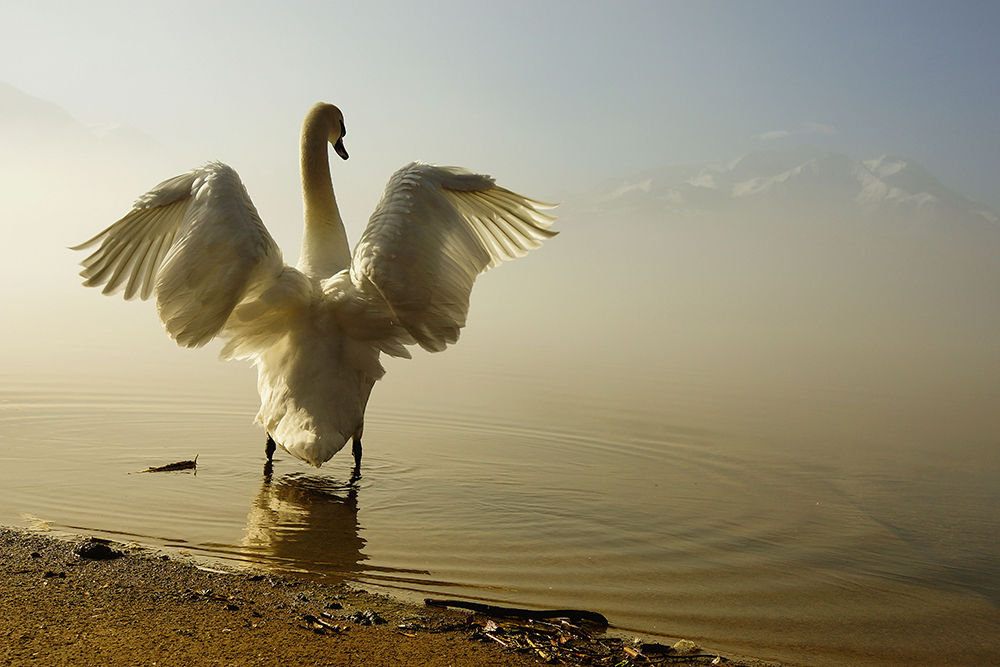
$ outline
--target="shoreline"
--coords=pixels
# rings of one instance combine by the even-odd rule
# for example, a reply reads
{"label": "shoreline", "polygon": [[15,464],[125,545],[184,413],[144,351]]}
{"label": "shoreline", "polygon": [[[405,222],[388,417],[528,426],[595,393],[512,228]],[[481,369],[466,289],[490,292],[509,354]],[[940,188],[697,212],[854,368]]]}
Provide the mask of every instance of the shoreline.
{"label": "shoreline", "polygon": [[[599,665],[710,665],[718,654],[705,652],[684,656],[659,645],[641,644],[581,628],[486,617],[478,614],[414,604],[345,584],[326,584],[292,576],[208,568],[149,549],[82,537],[67,538],[16,528],[0,527],[0,664],[66,665],[102,663],[106,666],[144,664],[272,665],[281,662],[302,665],[455,665],[515,667],[544,664]],[[777,667],[777,663],[724,655],[715,664],[754,667]]]}

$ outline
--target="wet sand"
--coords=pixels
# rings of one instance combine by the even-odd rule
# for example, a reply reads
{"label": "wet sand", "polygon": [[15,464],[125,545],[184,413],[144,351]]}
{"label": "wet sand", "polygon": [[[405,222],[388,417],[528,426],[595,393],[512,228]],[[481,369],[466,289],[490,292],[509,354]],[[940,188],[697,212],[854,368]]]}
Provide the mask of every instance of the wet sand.
{"label": "wet sand", "polygon": [[[685,658],[675,654],[641,654],[642,646],[597,634],[588,642],[559,632],[550,636],[553,647],[562,640],[562,649],[547,649],[527,634],[519,638],[517,625],[456,611],[412,605],[345,585],[325,585],[285,576],[217,571],[144,549],[77,539],[54,539],[43,534],[0,528],[0,664],[11,665],[202,665],[455,665],[515,667],[552,663],[590,665],[709,665],[716,657],[715,653]],[[774,664],[722,656],[715,664],[746,665]],[[577,642],[580,656],[572,660],[565,648]]]}

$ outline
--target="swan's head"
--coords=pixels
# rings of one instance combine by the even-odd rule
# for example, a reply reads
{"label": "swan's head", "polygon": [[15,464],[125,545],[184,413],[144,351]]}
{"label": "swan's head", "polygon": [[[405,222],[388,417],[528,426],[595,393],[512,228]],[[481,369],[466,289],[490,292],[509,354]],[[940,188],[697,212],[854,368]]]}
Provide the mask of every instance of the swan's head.
{"label": "swan's head", "polygon": [[325,103],[317,103],[310,110],[306,117],[304,124],[304,135],[309,134],[315,137],[315,131],[328,132],[327,139],[339,156],[345,160],[349,157],[343,142],[343,137],[347,134],[342,113],[339,108],[334,105]]}

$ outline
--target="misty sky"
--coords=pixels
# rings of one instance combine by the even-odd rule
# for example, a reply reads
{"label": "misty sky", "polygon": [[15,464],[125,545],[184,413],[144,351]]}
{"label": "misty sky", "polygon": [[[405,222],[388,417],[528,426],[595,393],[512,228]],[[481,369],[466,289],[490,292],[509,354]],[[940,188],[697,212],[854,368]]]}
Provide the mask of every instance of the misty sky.
{"label": "misty sky", "polygon": [[[949,187],[1000,209],[1000,67],[1000,6],[995,3],[865,2],[560,2],[500,4],[339,2],[13,2],[0,1],[0,82],[59,105],[85,125],[119,122],[137,128],[164,146],[143,159],[96,162],[61,150],[34,160],[44,182],[8,183],[0,211],[11,253],[0,270],[7,335],[21,342],[7,354],[28,368],[57,349],[68,358],[93,359],[132,344],[176,354],[151,308],[87,293],[79,286],[77,255],[66,251],[122,216],[135,198],[162,180],[215,158],[236,167],[288,263],[296,262],[302,232],[297,140],[303,114],[317,100],[333,102],[345,112],[350,160],[331,167],[349,238],[356,241],[392,171],[412,160],[458,165],[494,175],[501,185],[543,200],[571,203],[603,183],[662,165],[732,158],[749,151],[809,144],[859,160],[892,153],[917,160]],[[476,286],[466,347],[482,336],[528,326],[527,309],[558,329],[571,314],[599,310],[589,292],[596,254],[570,257],[586,234],[575,231],[571,205],[557,210],[562,237]],[[675,238],[642,268],[652,275],[634,279],[644,295],[651,285],[673,284],[659,305],[683,333],[728,329],[710,318],[690,327],[697,312],[674,312],[676,299],[699,294],[679,276],[672,282],[654,271],[672,262],[712,281],[727,273],[710,245],[696,253]],[[94,339],[87,353],[54,344],[68,321],[74,325],[74,340]],[[612,238],[591,235],[603,248],[630,243],[625,231]],[[21,178],[23,156],[8,160],[8,176]],[[728,283],[701,299],[714,304],[730,293]],[[559,300],[549,292],[554,285],[568,285]],[[558,300],[565,314],[545,318]],[[766,276],[756,264],[745,270]]]}
{"label": "misty sky", "polygon": [[336,103],[346,112],[352,174],[366,185],[363,200],[341,205],[364,221],[390,171],[412,159],[465,166],[495,175],[502,183],[545,199],[585,190],[598,182],[662,164],[728,158],[753,149],[808,143],[862,160],[886,153],[911,156],[961,193],[1000,208],[1000,135],[995,118],[1000,105],[1000,6],[993,2],[565,2],[505,2],[483,5],[455,2],[213,2],[174,0],[167,2],[0,2],[0,81],[60,105],[83,123],[127,122],[181,153],[192,166],[212,158],[229,162],[242,172],[294,170],[298,126],[305,109],[318,99]]}

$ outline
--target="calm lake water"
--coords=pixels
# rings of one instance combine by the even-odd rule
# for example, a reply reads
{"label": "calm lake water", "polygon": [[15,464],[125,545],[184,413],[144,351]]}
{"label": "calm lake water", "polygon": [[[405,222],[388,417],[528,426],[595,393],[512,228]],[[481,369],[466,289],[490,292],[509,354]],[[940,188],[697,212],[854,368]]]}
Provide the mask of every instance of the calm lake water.
{"label": "calm lake water", "polygon": [[[540,362],[530,371],[491,367],[474,351],[390,364],[389,373],[373,394],[366,429],[363,477],[352,487],[348,450],[317,471],[279,451],[272,471],[264,469],[263,434],[251,421],[256,409],[253,371],[232,364],[212,366],[212,380],[186,385],[148,379],[112,384],[11,374],[0,377],[0,523],[65,533],[87,533],[228,562],[381,587],[403,597],[452,596],[539,607],[592,609],[604,613],[620,631],[698,641],[709,648],[806,665],[994,664],[1000,651],[1000,470],[989,406],[976,404],[979,389],[869,386],[859,382],[762,386],[717,381],[697,367],[550,369]],[[143,469],[197,456],[197,473],[134,474]]]}

